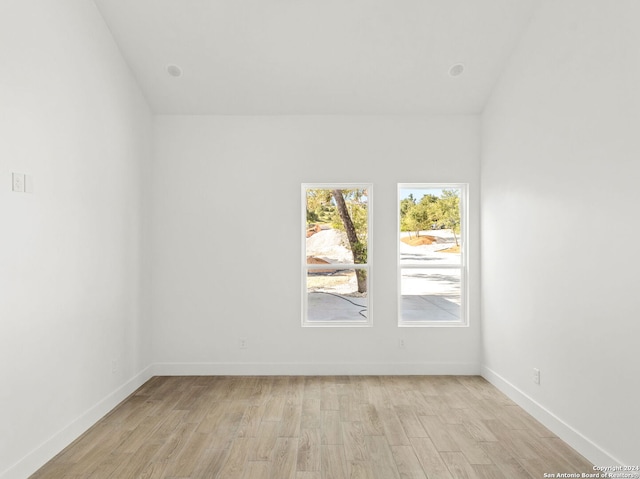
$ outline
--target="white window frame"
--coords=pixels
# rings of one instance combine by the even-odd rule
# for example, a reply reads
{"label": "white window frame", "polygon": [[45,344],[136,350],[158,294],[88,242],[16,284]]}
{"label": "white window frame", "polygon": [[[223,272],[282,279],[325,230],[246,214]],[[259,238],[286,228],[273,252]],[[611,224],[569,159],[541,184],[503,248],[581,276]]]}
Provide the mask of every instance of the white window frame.
{"label": "white window frame", "polygon": [[[468,240],[469,236],[468,215],[468,209],[469,187],[468,183],[398,183],[396,207],[397,211],[397,255],[397,288],[398,308],[397,315],[399,327],[469,327],[468,300],[469,293],[468,282]],[[461,244],[461,260],[460,265],[445,265],[441,264],[431,265],[420,263],[401,263],[400,245],[401,231],[401,224],[400,205],[402,189],[460,189],[460,230],[459,240]],[[419,320],[403,321],[402,316],[402,269],[451,269],[460,271],[460,318],[456,321],[428,320],[417,321]]]}
{"label": "white window frame", "polygon": [[[302,300],[301,323],[303,327],[373,327],[372,291],[372,267],[371,263],[372,253],[373,191],[373,183],[362,182],[364,183],[302,183],[301,188],[301,232]],[[367,208],[368,212],[367,227],[367,264],[331,264],[331,269],[341,269],[348,270],[363,269],[367,271],[367,316],[361,320],[349,320],[311,321],[307,320],[308,302],[307,280],[309,271],[316,269],[326,269],[328,265],[321,265],[307,264],[306,249],[306,199],[306,193],[308,189],[367,189]]]}

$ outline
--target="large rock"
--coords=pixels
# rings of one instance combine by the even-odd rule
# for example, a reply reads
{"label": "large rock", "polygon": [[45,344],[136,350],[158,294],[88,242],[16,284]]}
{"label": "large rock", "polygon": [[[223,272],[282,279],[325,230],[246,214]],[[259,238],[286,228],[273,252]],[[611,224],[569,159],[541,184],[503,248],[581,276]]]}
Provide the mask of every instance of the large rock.
{"label": "large rock", "polygon": [[306,255],[324,259],[330,263],[353,263],[353,256],[348,246],[348,240],[345,232],[333,229],[319,231],[306,239]]}

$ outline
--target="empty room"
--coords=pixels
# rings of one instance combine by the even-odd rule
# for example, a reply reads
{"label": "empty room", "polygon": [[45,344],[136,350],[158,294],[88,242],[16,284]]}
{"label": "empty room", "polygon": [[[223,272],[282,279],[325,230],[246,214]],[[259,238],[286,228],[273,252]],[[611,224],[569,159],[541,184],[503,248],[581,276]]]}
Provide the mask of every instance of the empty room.
{"label": "empty room", "polygon": [[640,201],[640,2],[633,0],[0,0],[0,479],[182,479],[477,478],[640,477],[640,320],[640,227],[636,208]]}

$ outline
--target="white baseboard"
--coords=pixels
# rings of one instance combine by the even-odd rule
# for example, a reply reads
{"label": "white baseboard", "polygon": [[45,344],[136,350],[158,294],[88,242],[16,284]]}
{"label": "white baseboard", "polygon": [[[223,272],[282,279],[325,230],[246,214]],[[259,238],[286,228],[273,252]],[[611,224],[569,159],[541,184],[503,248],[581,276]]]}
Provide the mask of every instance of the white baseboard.
{"label": "white baseboard", "polygon": [[27,478],[92,426],[143,384],[151,378],[151,368],[149,366],[105,397],[32,451],[16,463],[0,474],[0,479],[23,479]]}
{"label": "white baseboard", "polygon": [[481,366],[481,372],[482,376],[526,411],[532,416],[593,464],[600,465],[623,466],[622,462],[615,458],[582,434],[504,378],[486,366]]}
{"label": "white baseboard", "polygon": [[157,363],[152,366],[152,376],[209,375],[248,376],[299,375],[303,376],[318,375],[326,375],[330,376],[341,375],[479,375],[478,365],[474,363]]}

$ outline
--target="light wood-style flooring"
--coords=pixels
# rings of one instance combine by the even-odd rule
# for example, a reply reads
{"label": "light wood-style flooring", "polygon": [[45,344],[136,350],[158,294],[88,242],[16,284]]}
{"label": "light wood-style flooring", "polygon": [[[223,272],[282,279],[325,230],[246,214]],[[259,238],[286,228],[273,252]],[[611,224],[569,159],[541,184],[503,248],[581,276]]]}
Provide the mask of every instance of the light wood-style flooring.
{"label": "light wood-style flooring", "polygon": [[34,474],[31,479],[133,479],[137,478],[208,479],[447,479],[451,478],[540,479],[547,473],[570,473],[593,472],[591,464],[482,378],[465,376],[234,377],[204,377],[154,377],[89,430]]}

